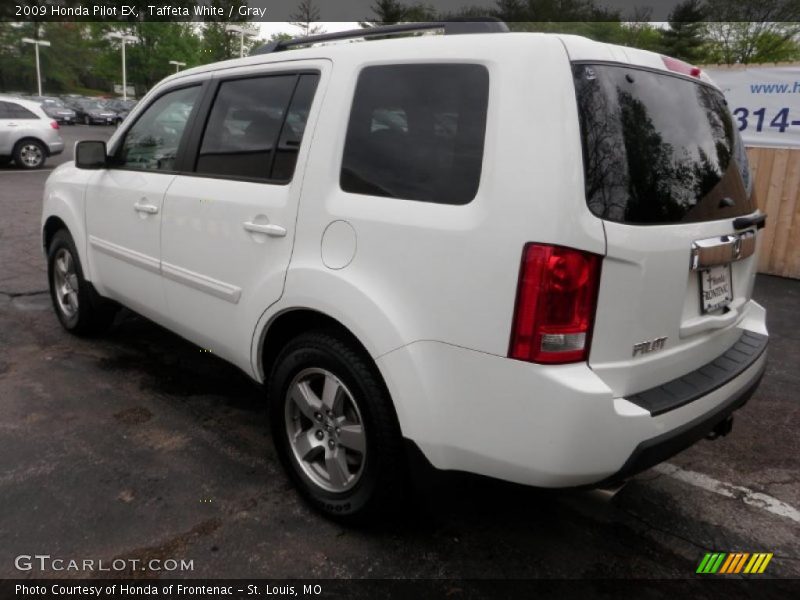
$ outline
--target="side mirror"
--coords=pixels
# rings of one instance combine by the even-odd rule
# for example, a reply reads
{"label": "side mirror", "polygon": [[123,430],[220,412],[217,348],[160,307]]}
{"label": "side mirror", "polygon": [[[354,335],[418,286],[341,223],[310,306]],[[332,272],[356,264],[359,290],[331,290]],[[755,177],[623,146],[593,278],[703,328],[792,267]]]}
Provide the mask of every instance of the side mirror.
{"label": "side mirror", "polygon": [[75,167],[82,169],[101,169],[106,167],[108,162],[106,151],[106,145],[104,141],[80,141],[76,143],[74,152],[75,160]]}

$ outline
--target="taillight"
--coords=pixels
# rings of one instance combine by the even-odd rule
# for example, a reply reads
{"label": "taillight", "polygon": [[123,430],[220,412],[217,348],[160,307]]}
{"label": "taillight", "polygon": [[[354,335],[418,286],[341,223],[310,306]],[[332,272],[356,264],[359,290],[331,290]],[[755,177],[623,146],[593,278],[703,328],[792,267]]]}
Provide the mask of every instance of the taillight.
{"label": "taillight", "polygon": [[697,67],[678,59],[662,55],[662,60],[667,69],[675,72],[694,77],[699,77],[701,73],[701,69]]}
{"label": "taillight", "polygon": [[53,120],[50,123],[50,127],[54,129],[59,129],[59,125],[57,121]]}
{"label": "taillight", "polygon": [[532,362],[553,364],[585,361],[587,359],[596,306],[601,263],[601,257],[590,253],[558,246],[529,243],[524,246],[518,285],[517,296],[508,357]]}

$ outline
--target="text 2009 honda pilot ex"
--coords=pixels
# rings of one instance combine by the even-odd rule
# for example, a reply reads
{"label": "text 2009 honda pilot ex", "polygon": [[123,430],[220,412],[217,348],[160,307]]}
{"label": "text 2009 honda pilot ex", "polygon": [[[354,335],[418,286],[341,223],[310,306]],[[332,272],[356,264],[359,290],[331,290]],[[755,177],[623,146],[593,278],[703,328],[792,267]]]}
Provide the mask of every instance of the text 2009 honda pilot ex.
{"label": "text 2009 honda pilot ex", "polygon": [[[43,231],[53,304],[63,327],[76,334],[97,332],[123,304],[236,365],[267,387],[274,441],[287,471],[306,498],[328,515],[360,519],[397,503],[404,486],[409,446],[439,469],[460,470],[545,488],[602,485],[620,480],[669,457],[701,438],[727,433],[733,412],[751,396],[765,368],[765,310],[751,299],[759,233],[766,217],[755,208],[745,152],[721,92],[698,68],[657,54],[565,36],[505,32],[502,23],[417,24],[444,34],[321,45],[346,33],[273,44],[258,55],[185,71],[165,79],[146,96],[109,142],[79,142],[74,163],[54,170],[45,189]],[[412,28],[403,25],[380,31],[383,37]]]}

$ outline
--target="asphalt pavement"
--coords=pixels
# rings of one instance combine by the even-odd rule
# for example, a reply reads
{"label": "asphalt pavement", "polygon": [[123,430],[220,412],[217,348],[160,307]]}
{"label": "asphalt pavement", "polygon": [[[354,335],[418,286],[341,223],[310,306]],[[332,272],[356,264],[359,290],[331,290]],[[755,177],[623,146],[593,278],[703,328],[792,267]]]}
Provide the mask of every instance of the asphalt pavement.
{"label": "asphalt pavement", "polygon": [[[771,336],[768,371],[756,395],[736,416],[732,434],[716,442],[701,442],[658,468],[642,473],[616,493],[542,491],[476,478],[446,478],[419,492],[403,520],[368,529],[346,528],[323,519],[301,502],[282,471],[271,445],[262,390],[237,369],[133,313],[123,312],[111,332],[95,340],[73,338],[60,328],[50,306],[39,232],[42,188],[49,171],[22,172],[12,166],[0,168],[0,541],[0,578],[41,576],[16,570],[13,559],[21,554],[45,553],[58,557],[192,559],[193,570],[172,575],[199,577],[512,578],[690,578],[707,552],[774,552],[765,574],[730,577],[800,578],[800,458],[798,392],[800,384],[800,281],[759,275],[754,296],[767,308]],[[70,158],[75,139],[106,139],[112,128],[79,126],[61,128],[68,150],[48,162],[46,169]]]}

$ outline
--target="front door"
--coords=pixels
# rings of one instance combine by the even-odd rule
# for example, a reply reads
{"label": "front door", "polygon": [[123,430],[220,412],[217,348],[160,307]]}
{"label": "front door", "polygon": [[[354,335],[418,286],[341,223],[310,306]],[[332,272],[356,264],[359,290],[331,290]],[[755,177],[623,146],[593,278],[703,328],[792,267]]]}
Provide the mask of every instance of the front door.
{"label": "front door", "polygon": [[86,209],[89,263],[93,281],[100,293],[120,301],[134,310],[157,320],[167,314],[160,272],[160,232],[164,194],[175,179],[175,162],[187,122],[200,94],[200,85],[193,85],[168,92],[156,98],[125,134],[107,169],[98,170],[90,177],[86,192]]}

